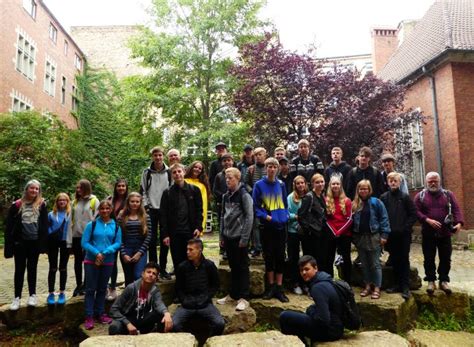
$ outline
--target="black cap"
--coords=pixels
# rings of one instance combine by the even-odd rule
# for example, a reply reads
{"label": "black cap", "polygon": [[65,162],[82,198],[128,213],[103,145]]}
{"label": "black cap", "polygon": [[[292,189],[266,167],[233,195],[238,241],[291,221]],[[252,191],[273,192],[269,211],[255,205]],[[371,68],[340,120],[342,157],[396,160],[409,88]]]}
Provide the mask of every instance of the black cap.
{"label": "black cap", "polygon": [[283,161],[288,163],[289,161],[289,159],[285,156],[283,158],[282,156],[279,160],[279,164],[280,163]]}
{"label": "black cap", "polygon": [[253,150],[253,148],[250,144],[246,144],[243,149],[243,151]]}
{"label": "black cap", "polygon": [[229,153],[226,153],[221,156],[221,160],[227,159],[229,158],[233,160],[233,156]]}
{"label": "black cap", "polygon": [[215,149],[217,149],[219,147],[223,147],[227,148],[226,144],[224,142],[220,142],[215,145]]}

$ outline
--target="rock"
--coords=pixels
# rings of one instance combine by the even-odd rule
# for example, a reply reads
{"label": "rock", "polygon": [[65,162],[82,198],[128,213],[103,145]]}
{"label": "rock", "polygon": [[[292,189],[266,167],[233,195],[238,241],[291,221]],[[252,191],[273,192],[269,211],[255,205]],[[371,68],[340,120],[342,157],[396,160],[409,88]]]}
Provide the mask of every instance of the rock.
{"label": "rock", "polygon": [[[382,266],[382,288],[386,289],[392,287],[396,284],[393,273],[393,267]],[[361,267],[353,264],[352,269],[352,276],[351,278],[352,282],[351,284],[355,286],[364,287],[365,285],[363,280],[363,276]],[[422,282],[418,272],[417,268],[411,266],[410,271],[409,279],[410,283],[410,289],[415,290],[421,288]],[[341,274],[338,275],[341,276]]]}
{"label": "rock", "polygon": [[158,333],[152,333],[148,334],[131,336],[122,335],[108,336],[97,336],[89,338],[80,343],[79,347],[94,347],[98,346],[105,347],[122,347],[155,346],[168,346],[191,347],[198,346],[197,342],[193,335],[186,333],[168,333],[164,334]]}
{"label": "rock", "polygon": [[434,295],[427,295],[425,288],[421,290],[413,291],[412,293],[418,306],[418,310],[427,309],[432,312],[446,314],[454,314],[455,317],[459,319],[466,319],[469,312],[470,302],[467,293],[457,291],[453,291],[451,295],[446,295],[442,290],[435,290]]}
{"label": "rock", "polygon": [[[265,289],[265,272],[263,266],[251,266],[250,269],[250,294],[253,296],[260,296],[264,293]],[[218,272],[222,291],[228,293],[230,289],[231,283],[231,278],[230,269],[228,266],[220,265],[218,268]]]}
{"label": "rock", "polygon": [[[260,256],[255,258],[249,257],[249,261],[250,267],[255,266],[264,266],[264,261],[263,257]],[[219,261],[219,266],[229,266],[229,263],[227,259],[223,260],[223,259]]]}
{"label": "rock", "polygon": [[416,329],[409,332],[408,331],[407,338],[413,347],[449,347],[472,346],[474,345],[474,334],[465,332],[454,332],[438,330],[439,331],[424,330],[420,330]]}
{"label": "rock", "polygon": [[158,285],[160,292],[161,293],[163,302],[167,305],[171,305],[172,302],[175,295],[175,280],[174,278],[170,280],[164,280],[160,279],[158,283]]}
{"label": "rock", "polygon": [[79,325],[80,334],[84,339],[92,337],[101,336],[107,336],[109,335],[108,331],[109,325],[107,324],[102,324],[96,322],[95,321],[94,328],[90,330],[86,330],[84,327],[84,322]]}
{"label": "rock", "polygon": [[366,331],[359,333],[345,336],[340,340],[332,342],[314,343],[313,346],[336,346],[367,347],[377,347],[381,346],[398,347],[410,347],[409,342],[401,336],[391,333],[387,331]]}
{"label": "rock", "polygon": [[285,347],[293,347],[304,346],[303,342],[296,336],[284,335],[278,331],[269,331],[265,332],[253,332],[238,334],[223,336],[218,336],[208,339],[204,346],[207,347],[225,347],[234,346],[257,347],[268,347],[272,346]]}

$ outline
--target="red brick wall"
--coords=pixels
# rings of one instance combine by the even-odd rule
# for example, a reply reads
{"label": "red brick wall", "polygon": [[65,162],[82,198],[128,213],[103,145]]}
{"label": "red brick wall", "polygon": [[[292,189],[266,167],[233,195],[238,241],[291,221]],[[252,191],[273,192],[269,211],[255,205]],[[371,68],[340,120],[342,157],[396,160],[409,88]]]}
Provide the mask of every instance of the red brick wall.
{"label": "red brick wall", "polygon": [[[73,128],[77,127],[76,120],[70,113],[72,106],[72,87],[77,70],[74,65],[75,53],[82,56],[79,49],[43,7],[38,0],[37,5],[37,12],[34,20],[23,7],[22,0],[2,0],[2,19],[0,23],[0,62],[0,112],[8,112],[12,106],[12,99],[11,95],[13,88],[31,100],[33,108],[40,112],[48,111],[58,115],[69,127]],[[36,54],[35,78],[32,82],[15,69],[16,54],[16,46],[19,31],[20,27],[36,44]],[[44,83],[46,54],[56,63],[56,80],[54,97],[47,94],[44,90]],[[56,45],[49,37],[49,27],[51,21],[58,30]],[[61,84],[62,76],[66,76],[66,93],[65,104],[61,105]],[[68,41],[68,50],[67,57],[64,53],[64,40]]]}
{"label": "red brick wall", "polygon": [[386,64],[389,60],[391,56],[398,47],[397,30],[395,29],[381,29],[374,28],[372,31],[372,55],[373,71],[376,75]]}

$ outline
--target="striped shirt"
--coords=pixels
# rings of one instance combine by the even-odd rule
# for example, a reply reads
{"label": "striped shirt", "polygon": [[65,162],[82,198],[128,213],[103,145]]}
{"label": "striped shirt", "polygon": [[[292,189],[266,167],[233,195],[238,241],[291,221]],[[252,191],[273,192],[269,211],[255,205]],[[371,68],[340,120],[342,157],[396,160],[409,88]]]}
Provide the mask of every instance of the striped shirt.
{"label": "striped shirt", "polygon": [[151,220],[147,215],[147,227],[148,231],[146,235],[142,235],[142,226],[140,220],[128,220],[123,229],[122,243],[120,249],[122,256],[125,255],[132,256],[135,254],[127,254],[127,249],[134,248],[138,250],[143,256],[147,252],[151,238]]}

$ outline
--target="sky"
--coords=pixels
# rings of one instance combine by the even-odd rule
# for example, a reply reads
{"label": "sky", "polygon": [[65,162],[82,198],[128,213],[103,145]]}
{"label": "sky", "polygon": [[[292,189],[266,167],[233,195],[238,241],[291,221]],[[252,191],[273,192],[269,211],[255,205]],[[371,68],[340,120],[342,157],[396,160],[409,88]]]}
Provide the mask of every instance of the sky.
{"label": "sky", "polygon": [[[316,47],[316,55],[320,57],[327,57],[357,54],[371,53],[371,43],[370,28],[377,26],[391,27],[396,28],[401,20],[421,18],[435,0],[267,0],[267,5],[262,12],[262,18],[268,18],[273,22],[280,35],[280,40],[285,48],[294,51],[304,52],[311,46]],[[150,23],[150,17],[145,9],[151,5],[151,0],[43,0],[67,31],[72,26],[107,25],[129,25]]]}

